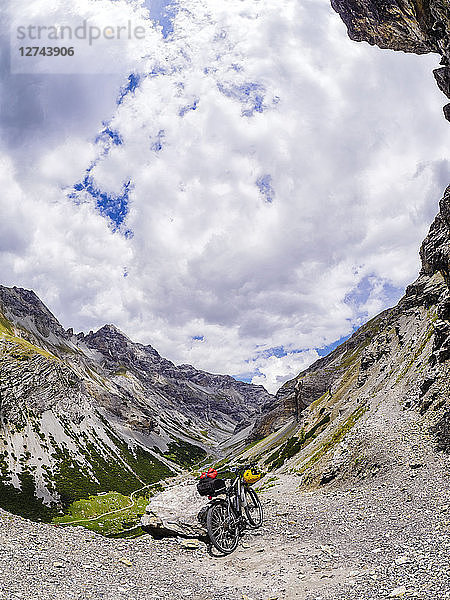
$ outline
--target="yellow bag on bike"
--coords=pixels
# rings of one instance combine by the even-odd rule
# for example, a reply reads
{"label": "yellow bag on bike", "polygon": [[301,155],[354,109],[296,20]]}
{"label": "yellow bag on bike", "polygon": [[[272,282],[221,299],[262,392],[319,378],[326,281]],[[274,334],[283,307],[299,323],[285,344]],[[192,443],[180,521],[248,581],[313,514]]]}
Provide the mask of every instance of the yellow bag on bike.
{"label": "yellow bag on bike", "polygon": [[261,477],[261,473],[259,473],[254,469],[248,469],[244,472],[243,477],[243,481],[248,484],[252,484],[258,482]]}

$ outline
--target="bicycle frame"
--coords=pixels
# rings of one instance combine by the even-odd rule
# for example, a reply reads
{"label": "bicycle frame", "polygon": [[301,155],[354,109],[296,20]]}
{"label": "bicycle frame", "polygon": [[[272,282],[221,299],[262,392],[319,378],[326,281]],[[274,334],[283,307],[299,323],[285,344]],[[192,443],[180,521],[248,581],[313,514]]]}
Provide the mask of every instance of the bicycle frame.
{"label": "bicycle frame", "polygon": [[234,480],[228,488],[226,494],[228,510],[229,510],[230,514],[234,513],[234,516],[240,521],[243,516],[243,509],[246,505],[245,492],[245,483],[242,482],[241,475],[242,474],[238,473]]}

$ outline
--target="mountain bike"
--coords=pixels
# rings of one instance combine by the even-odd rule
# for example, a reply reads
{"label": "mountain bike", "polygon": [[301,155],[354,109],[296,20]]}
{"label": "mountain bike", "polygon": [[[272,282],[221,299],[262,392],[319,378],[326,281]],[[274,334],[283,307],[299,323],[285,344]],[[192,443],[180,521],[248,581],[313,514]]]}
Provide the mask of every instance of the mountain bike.
{"label": "mountain bike", "polygon": [[227,472],[234,472],[234,479],[225,480],[226,486],[216,493],[225,494],[225,498],[218,498],[212,499],[205,512],[206,527],[210,541],[217,550],[224,554],[229,554],[236,549],[242,532],[246,527],[251,529],[260,527],[263,522],[263,509],[259,498],[256,492],[244,479],[244,474],[251,466],[228,467]]}

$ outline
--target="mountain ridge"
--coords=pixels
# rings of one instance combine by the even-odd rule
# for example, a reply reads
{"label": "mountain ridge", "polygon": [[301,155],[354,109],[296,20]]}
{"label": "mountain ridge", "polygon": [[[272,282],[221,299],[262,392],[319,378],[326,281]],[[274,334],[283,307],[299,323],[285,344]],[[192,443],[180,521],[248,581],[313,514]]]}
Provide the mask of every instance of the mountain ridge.
{"label": "mountain ridge", "polygon": [[177,473],[208,456],[219,457],[242,445],[246,433],[262,406],[272,398],[264,388],[237,381],[230,377],[207,373],[185,365],[178,367],[160,355],[152,346],[135,343],[114,325],[105,325],[95,332],[74,334],[71,329],[65,330],[34,292],[16,287],[10,289],[0,285],[0,506],[30,516],[53,514],[49,507],[60,508],[89,494],[112,490],[129,493],[133,490]]}

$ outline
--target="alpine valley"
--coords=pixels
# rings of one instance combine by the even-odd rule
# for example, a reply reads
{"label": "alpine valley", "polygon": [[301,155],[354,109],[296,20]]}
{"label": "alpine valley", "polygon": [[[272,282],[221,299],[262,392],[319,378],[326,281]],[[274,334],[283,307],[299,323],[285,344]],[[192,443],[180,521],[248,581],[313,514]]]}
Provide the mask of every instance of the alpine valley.
{"label": "alpine valley", "polygon": [[47,519],[72,502],[91,495],[114,490],[127,495],[137,489],[177,474],[210,456],[219,457],[242,445],[256,417],[273,398],[264,388],[237,381],[229,376],[213,375],[186,365],[177,366],[160,356],[154,348],[135,343],[112,325],[106,325],[94,333],[74,335],[72,330],[66,331],[33,292],[18,288],[0,287],[0,507],[26,516]]}
{"label": "alpine valley", "polygon": [[[433,600],[449,599],[450,419],[450,186],[440,200],[439,211],[420,250],[422,270],[398,304],[370,320],[341,345],[282,386],[274,397],[261,387],[169,362],[152,347],[135,343],[111,324],[86,334],[65,330],[33,291],[0,286],[0,509],[0,534],[7,544],[0,568],[0,594],[7,589],[6,598],[39,596],[65,600],[72,598],[212,599],[351,600],[400,597]],[[147,536],[126,544],[77,529],[62,530],[26,521],[10,513],[38,520],[78,523],[90,517],[81,511],[65,519],[58,515],[84,499],[100,497],[97,517],[110,514],[100,500],[113,492],[128,497],[172,477],[164,494],[189,508],[181,495],[194,484],[188,476],[199,466],[238,460],[257,462],[267,475],[258,483],[267,520],[261,530],[247,532],[250,542],[225,559],[212,559],[196,539],[192,547],[179,539],[152,540]],[[393,50],[441,55],[441,65],[434,73],[439,88],[450,98],[450,24],[448,0],[331,0],[353,39]],[[155,500],[158,510],[167,515],[167,506]],[[185,528],[188,514],[179,516]],[[450,120],[449,103],[443,113]]]}

